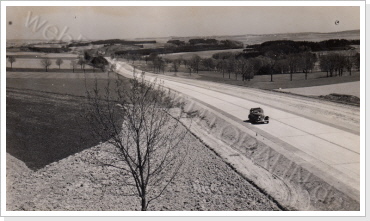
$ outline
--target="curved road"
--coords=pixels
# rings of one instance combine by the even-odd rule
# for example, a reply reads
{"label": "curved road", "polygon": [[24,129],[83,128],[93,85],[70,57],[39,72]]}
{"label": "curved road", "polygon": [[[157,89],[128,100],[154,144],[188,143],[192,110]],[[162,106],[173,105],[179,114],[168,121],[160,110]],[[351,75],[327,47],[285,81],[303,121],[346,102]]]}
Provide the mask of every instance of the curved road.
{"label": "curved road", "polygon": [[[356,192],[355,196],[359,198],[360,184],[360,114],[359,108],[346,105],[336,104],[329,102],[283,94],[216,83],[160,75],[146,74],[146,77],[149,81],[155,77],[163,81],[164,86],[194,98],[208,105],[226,113],[241,121],[245,121],[248,117],[249,109],[253,107],[262,107],[266,114],[270,116],[270,123],[263,125],[249,125],[249,129],[255,127],[257,131],[261,131],[272,136],[274,141],[287,144],[297,148],[294,153],[313,166],[321,165],[325,165],[325,169],[322,169],[322,177],[329,175],[338,181],[348,186]],[[119,62],[108,59],[111,62],[115,62],[117,66],[116,70],[118,73],[127,77],[133,77],[133,68],[124,62]]]}

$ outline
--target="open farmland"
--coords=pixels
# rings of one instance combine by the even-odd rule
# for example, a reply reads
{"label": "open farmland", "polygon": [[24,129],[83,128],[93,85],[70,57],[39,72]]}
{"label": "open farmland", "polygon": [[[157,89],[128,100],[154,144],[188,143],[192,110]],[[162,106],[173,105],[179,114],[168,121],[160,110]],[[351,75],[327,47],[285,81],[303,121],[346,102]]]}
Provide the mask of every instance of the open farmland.
{"label": "open farmland", "polygon": [[290,74],[277,74],[273,75],[273,81],[271,82],[271,75],[257,75],[250,81],[241,81],[241,77],[237,80],[235,79],[235,75],[231,73],[230,80],[227,73],[225,73],[225,78],[222,77],[222,73],[213,72],[201,71],[196,79],[217,82],[222,82],[228,84],[250,87],[262,89],[276,89],[283,88],[281,89],[292,88],[326,85],[342,83],[358,81],[360,80],[360,72],[352,72],[352,76],[345,72],[343,77],[326,77],[326,72],[316,72],[307,74],[309,79],[305,80],[305,74],[301,73],[294,73],[292,82],[290,79]]}
{"label": "open farmland", "polygon": [[60,160],[72,154],[79,152],[96,144],[100,141],[91,137],[89,130],[89,125],[80,117],[85,103],[86,89],[90,90],[93,88],[96,78],[99,90],[104,90],[107,80],[107,75],[99,74],[92,74],[88,75],[80,74],[60,74],[56,77],[47,73],[32,73],[20,73],[23,75],[16,77],[11,74],[7,76],[7,152],[21,160],[30,168],[35,170],[39,169],[52,162]]}
{"label": "open farmland", "polygon": [[7,51],[6,54],[8,56],[20,57],[27,58],[42,58],[46,57],[53,58],[68,58],[73,59],[78,57],[78,55],[77,54],[67,53],[51,53],[33,52],[11,52]]}
{"label": "open farmland", "polygon": [[162,56],[163,58],[172,59],[180,59],[178,58],[186,59],[190,59],[193,55],[197,55],[201,57],[202,58],[211,58],[213,54],[223,52],[241,52],[244,50],[242,49],[229,49],[225,50],[215,50],[203,51],[191,52],[173,53],[169,54],[165,54]]}
{"label": "open farmland", "polygon": [[[271,81],[271,75],[255,75],[254,78],[249,81],[242,81],[241,76],[237,76],[237,80],[235,74],[231,73],[230,78],[228,73],[221,74],[223,73],[212,71],[199,71],[199,73],[191,73],[181,65],[179,69],[179,72],[175,73],[170,70],[163,75],[172,76],[183,78],[196,79],[198,80],[215,82],[234,85],[241,86],[249,87],[268,90],[306,87],[327,85],[331,85],[350,82],[355,82],[360,80],[360,72],[356,71],[352,72],[351,76],[346,72],[340,77],[327,77],[327,72],[317,72],[309,73],[306,81],[304,73],[294,73],[292,82],[290,79],[290,74],[274,74],[272,83]],[[152,72],[152,69],[148,68],[143,61],[136,61],[134,64],[137,68],[142,69],[148,72]]]}
{"label": "open farmland", "polygon": [[[43,59],[37,58],[36,59],[30,58],[18,58],[17,57],[16,62],[13,63],[13,68],[25,68],[25,69],[29,68],[33,69],[37,68],[44,69],[44,68],[41,64],[41,60]],[[71,60],[63,60],[63,62],[60,67],[62,69],[69,69],[71,68],[70,64]],[[55,64],[56,59],[50,58],[51,64],[52,62],[51,66],[48,67],[51,69],[59,69],[59,66]],[[93,68],[87,65],[86,64],[85,69],[89,69]],[[10,65],[8,61],[7,67],[10,68]],[[76,69],[78,69],[81,67],[79,66],[78,65]]]}

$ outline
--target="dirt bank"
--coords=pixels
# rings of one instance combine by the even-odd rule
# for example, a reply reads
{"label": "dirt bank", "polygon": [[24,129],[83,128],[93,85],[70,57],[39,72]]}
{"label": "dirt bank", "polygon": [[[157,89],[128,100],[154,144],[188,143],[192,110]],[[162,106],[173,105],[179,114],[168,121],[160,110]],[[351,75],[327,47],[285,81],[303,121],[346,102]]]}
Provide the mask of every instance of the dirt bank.
{"label": "dirt bank", "polygon": [[[118,171],[104,169],[98,166],[90,164],[87,160],[93,155],[99,156],[100,153],[113,150],[111,146],[105,144],[101,144],[50,164],[35,172],[27,168],[24,163],[7,153],[7,210],[36,210],[48,211],[52,210],[81,211],[119,211],[136,210],[140,208],[136,197],[124,196],[125,186],[117,180],[119,176]],[[183,166],[177,178],[168,188],[163,196],[149,206],[149,210],[209,210],[213,211],[222,210],[239,210],[243,211],[252,210],[280,210],[276,203],[236,172],[211,150],[204,145],[190,133],[186,138],[186,143],[189,148],[188,160]]]}

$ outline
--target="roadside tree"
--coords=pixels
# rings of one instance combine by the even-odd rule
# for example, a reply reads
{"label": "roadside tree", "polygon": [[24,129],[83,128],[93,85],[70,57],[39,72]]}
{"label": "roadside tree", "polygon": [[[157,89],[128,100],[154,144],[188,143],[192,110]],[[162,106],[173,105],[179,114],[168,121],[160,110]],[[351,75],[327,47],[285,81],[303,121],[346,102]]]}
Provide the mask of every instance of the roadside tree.
{"label": "roadside tree", "polygon": [[215,62],[213,58],[207,58],[202,60],[202,64],[206,70],[210,71],[215,69]]}
{"label": "roadside tree", "polygon": [[16,63],[16,58],[13,56],[8,56],[7,60],[9,60],[7,61],[11,64],[11,68],[12,70],[12,65],[15,61]]}
{"label": "roadside tree", "polygon": [[74,74],[74,72],[77,66],[77,61],[75,60],[71,60],[70,63],[71,68],[72,68]]}
{"label": "roadside tree", "polygon": [[175,75],[178,71],[181,63],[181,60],[176,59],[172,61],[172,66],[173,70],[175,73]]}
{"label": "roadside tree", "polygon": [[166,64],[165,63],[165,62],[162,57],[157,56],[155,57],[154,57],[152,61],[153,71],[155,73],[160,73],[162,71],[164,74]]}
{"label": "roadside tree", "polygon": [[345,67],[351,77],[352,74],[352,70],[354,66],[355,60],[355,55],[349,54],[347,54],[345,58]]}
{"label": "roadside tree", "polygon": [[[173,99],[173,95],[155,82],[148,82],[143,79],[135,78],[129,81],[129,87],[121,80],[116,80],[114,90],[110,90],[109,82],[105,90],[101,90],[96,86],[92,91],[88,91],[88,105],[85,109],[86,113],[84,115],[91,126],[92,135],[98,137],[103,141],[112,146],[113,150],[108,150],[113,156],[102,159],[92,158],[93,162],[103,167],[118,171],[120,184],[125,186],[123,196],[136,196],[140,199],[141,210],[145,211],[152,202],[162,196],[166,189],[174,180],[187,158],[188,146],[184,139],[187,135],[187,129],[182,126],[180,119],[185,116],[184,107],[181,102],[177,102]],[[99,151],[104,151],[104,148],[100,147]]]}
{"label": "roadside tree", "polygon": [[225,78],[225,71],[226,63],[225,59],[217,59],[216,62],[216,68],[218,72],[222,72],[223,78]]}
{"label": "roadside tree", "polygon": [[327,73],[327,77],[329,77],[330,65],[329,60],[327,55],[320,55],[319,58],[319,63],[321,71],[323,71]]}
{"label": "roadside tree", "polygon": [[60,66],[59,67],[59,70],[62,63],[63,65],[63,60],[61,58],[57,58],[56,61],[56,65]]}
{"label": "roadside tree", "polygon": [[289,54],[291,55],[287,56],[288,65],[290,74],[290,81],[294,80],[293,79],[293,73],[295,73],[299,70],[298,69],[300,62],[300,58],[298,54]]}
{"label": "roadside tree", "polygon": [[356,53],[354,57],[354,61],[353,59],[354,63],[354,67],[359,71],[360,71],[360,53]]}
{"label": "roadside tree", "polygon": [[50,59],[48,58],[43,58],[42,60],[41,58],[40,64],[41,64],[44,69],[45,67],[45,71],[48,72],[49,65],[50,67],[52,63]]}
{"label": "roadside tree", "polygon": [[226,60],[225,67],[226,70],[228,74],[228,77],[230,80],[231,76],[231,72],[232,74],[235,70],[235,57],[230,57],[230,58]]}
{"label": "roadside tree", "polygon": [[84,74],[85,73],[85,69],[86,61],[84,58],[79,58],[77,62],[78,66],[79,64],[82,70],[83,69]]}
{"label": "roadside tree", "polygon": [[316,60],[317,60],[315,55],[309,52],[305,52],[300,54],[301,66],[302,69],[305,74],[305,80],[307,80],[307,75],[310,70],[311,72],[314,67]]}
{"label": "roadside tree", "polygon": [[190,66],[193,71],[193,72],[197,73],[199,72],[199,68],[201,61],[201,60],[200,56],[196,55],[193,55],[191,59],[190,60]]}

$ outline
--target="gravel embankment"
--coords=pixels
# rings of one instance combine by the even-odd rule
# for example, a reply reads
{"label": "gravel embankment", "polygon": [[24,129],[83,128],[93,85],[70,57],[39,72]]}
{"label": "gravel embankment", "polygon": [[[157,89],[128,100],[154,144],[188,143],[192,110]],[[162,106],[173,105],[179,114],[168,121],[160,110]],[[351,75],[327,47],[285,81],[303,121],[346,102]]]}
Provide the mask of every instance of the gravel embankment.
{"label": "gravel embankment", "polygon": [[[44,211],[55,210],[89,211],[112,210],[122,211],[140,209],[138,198],[130,196],[123,196],[125,186],[115,180],[119,175],[115,170],[105,170],[86,161],[93,154],[97,154],[99,148],[93,147],[49,165],[35,172],[27,168],[23,162],[7,154],[7,210],[40,210]],[[149,210],[209,210],[213,211],[220,210],[279,210],[275,203],[259,191],[234,171],[215,154],[201,143],[194,137],[189,134],[185,142],[189,147],[188,159],[181,169],[180,173],[164,194],[149,206]],[[108,150],[112,147],[102,143],[101,150]]]}

